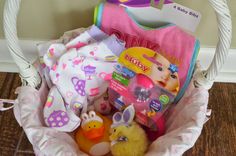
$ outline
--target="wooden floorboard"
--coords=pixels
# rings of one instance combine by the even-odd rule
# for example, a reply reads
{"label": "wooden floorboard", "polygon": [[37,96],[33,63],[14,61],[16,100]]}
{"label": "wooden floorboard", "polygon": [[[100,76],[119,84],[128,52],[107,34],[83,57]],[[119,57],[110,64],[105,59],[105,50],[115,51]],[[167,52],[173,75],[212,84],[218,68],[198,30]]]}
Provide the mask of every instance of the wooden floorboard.
{"label": "wooden floorboard", "polygon": [[[197,141],[194,147],[187,151],[183,156],[235,156],[236,154],[236,84],[215,83],[213,87],[210,91],[209,107],[212,111],[211,119],[208,121],[204,127],[201,135]],[[4,112],[0,112],[0,156],[34,156],[32,147],[22,129],[17,123],[14,117],[12,110]],[[8,98],[13,99],[17,97],[14,93],[16,87],[20,85],[20,79],[17,74],[4,73],[0,73],[0,98]]]}
{"label": "wooden floorboard", "polygon": [[212,110],[212,114],[210,119],[204,127],[201,135],[193,148],[186,152],[185,156],[235,156],[236,154],[236,113],[235,115],[236,109],[236,84],[231,84],[215,83],[213,87],[210,91],[209,106]]}

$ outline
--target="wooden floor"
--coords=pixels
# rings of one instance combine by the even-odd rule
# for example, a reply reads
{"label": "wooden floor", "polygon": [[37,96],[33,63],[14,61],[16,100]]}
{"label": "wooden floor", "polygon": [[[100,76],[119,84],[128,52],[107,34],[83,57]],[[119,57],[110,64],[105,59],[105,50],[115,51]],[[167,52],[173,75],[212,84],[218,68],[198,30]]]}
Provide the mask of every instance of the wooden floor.
{"label": "wooden floor", "polygon": [[[216,83],[213,88],[210,92],[210,98],[209,107],[213,110],[211,118],[204,127],[202,133],[195,146],[184,154],[186,156],[236,156],[236,84],[230,84]],[[19,126],[14,118],[12,110],[5,112],[0,112],[0,156],[29,156],[34,155],[31,145],[27,139],[25,134]],[[17,74],[12,74],[0,73],[0,98],[9,98],[13,99],[17,97],[13,94],[16,87],[20,86],[20,80]]]}

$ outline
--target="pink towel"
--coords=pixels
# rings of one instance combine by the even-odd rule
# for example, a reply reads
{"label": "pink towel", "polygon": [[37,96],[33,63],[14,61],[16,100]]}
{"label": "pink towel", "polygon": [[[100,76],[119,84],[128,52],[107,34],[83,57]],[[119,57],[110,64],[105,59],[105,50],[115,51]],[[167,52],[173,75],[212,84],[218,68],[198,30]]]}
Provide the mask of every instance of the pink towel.
{"label": "pink towel", "polygon": [[[177,101],[181,98],[190,82],[199,49],[199,41],[193,36],[187,33],[175,25],[169,24],[166,26],[153,29],[145,27],[137,23],[131,16],[126,8],[121,6],[116,5],[109,3],[101,4],[96,8],[95,19],[96,25],[100,27],[104,32],[110,35],[114,34],[120,39],[126,41],[126,48],[133,47],[137,46],[144,47],[160,52],[164,56],[173,64],[177,65],[179,69],[180,86],[180,90],[178,95],[176,99]],[[161,47],[161,51],[158,51],[159,47]]]}

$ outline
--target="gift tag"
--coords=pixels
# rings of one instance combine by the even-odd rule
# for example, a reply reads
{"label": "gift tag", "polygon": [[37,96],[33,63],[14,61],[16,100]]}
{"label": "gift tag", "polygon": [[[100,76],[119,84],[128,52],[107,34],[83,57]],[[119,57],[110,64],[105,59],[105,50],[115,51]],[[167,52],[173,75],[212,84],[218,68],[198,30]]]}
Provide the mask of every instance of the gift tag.
{"label": "gift tag", "polygon": [[[159,9],[155,7],[151,7],[150,0],[128,0],[124,1],[118,0],[108,0],[108,2],[119,4],[120,4],[127,7],[130,15],[141,24],[145,23],[145,26],[154,27],[164,25],[167,23],[172,23],[182,28],[192,32],[196,32],[195,31],[199,24],[201,19],[201,14],[197,11],[191,9],[182,5],[175,3],[170,0],[165,0],[164,4],[162,5],[162,9]],[[160,0],[155,0],[155,1],[158,6]]]}

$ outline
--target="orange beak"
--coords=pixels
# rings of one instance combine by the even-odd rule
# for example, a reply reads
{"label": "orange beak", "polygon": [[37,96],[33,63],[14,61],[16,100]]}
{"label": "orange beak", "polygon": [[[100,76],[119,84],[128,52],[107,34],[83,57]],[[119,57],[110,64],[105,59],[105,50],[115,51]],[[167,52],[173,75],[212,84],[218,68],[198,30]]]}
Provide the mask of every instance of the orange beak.
{"label": "orange beak", "polygon": [[95,128],[88,131],[83,130],[83,132],[84,136],[90,140],[98,140],[102,138],[104,134],[105,128],[104,126],[103,126],[99,128]]}

